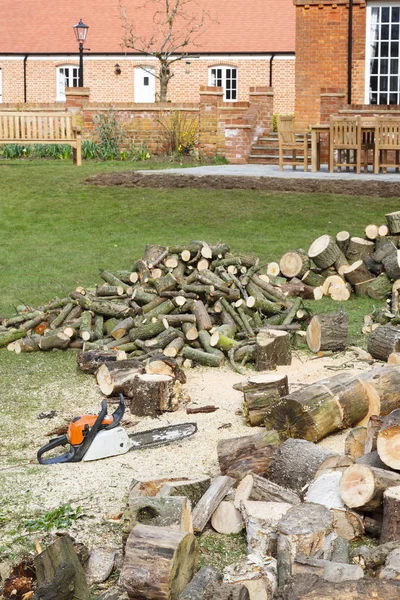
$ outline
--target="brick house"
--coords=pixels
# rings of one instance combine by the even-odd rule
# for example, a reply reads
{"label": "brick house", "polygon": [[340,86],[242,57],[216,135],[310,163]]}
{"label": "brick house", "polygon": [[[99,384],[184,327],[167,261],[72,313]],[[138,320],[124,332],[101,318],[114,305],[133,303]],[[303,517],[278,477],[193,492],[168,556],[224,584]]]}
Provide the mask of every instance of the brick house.
{"label": "brick house", "polygon": [[[90,99],[94,102],[155,102],[158,86],[151,70],[157,67],[157,61],[139,54],[123,46],[124,29],[119,11],[119,0],[70,0],[66,2],[59,0],[2,0],[2,12],[0,20],[0,101],[7,103],[52,103],[65,101],[65,88],[78,86],[78,47],[72,27],[81,18],[89,27],[84,58],[84,85],[90,89]],[[294,111],[295,51],[295,8],[292,0],[198,0],[189,10],[201,10],[204,6],[211,16],[194,45],[188,49],[188,58],[174,64],[174,76],[169,84],[168,100],[172,102],[198,102],[200,86],[217,85],[223,88],[225,102],[247,101],[250,86],[272,86],[274,90],[274,112],[286,113]],[[143,8],[144,0],[122,0],[130,21],[134,23],[136,32],[145,35],[152,27],[155,4],[149,3]]]}
{"label": "brick house", "polygon": [[293,0],[296,7],[296,93],[295,112],[300,122],[304,125],[326,120],[328,114],[347,108],[370,110],[400,110],[400,0]]}

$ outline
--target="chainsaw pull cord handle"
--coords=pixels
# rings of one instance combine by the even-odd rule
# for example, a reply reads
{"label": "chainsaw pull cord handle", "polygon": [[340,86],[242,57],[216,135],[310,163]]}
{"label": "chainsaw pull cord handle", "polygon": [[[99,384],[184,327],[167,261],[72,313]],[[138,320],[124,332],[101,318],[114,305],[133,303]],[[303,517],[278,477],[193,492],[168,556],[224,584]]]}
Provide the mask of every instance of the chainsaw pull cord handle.
{"label": "chainsaw pull cord handle", "polygon": [[124,415],[125,411],[125,400],[123,394],[120,393],[119,396],[120,396],[120,400],[119,404],[117,408],[114,412],[112,416],[114,421],[110,424],[106,426],[101,428],[103,430],[109,430],[113,429],[119,425]]}
{"label": "chainsaw pull cord handle", "polygon": [[107,413],[107,402],[104,398],[101,405],[101,409],[95,422],[90,430],[86,434],[82,443],[78,446],[70,445],[69,451],[59,456],[53,457],[46,459],[42,458],[42,455],[57,447],[66,445],[69,441],[67,435],[55,438],[38,450],[37,457],[40,464],[53,464],[69,462],[80,462],[89,448],[100,428],[103,420]]}

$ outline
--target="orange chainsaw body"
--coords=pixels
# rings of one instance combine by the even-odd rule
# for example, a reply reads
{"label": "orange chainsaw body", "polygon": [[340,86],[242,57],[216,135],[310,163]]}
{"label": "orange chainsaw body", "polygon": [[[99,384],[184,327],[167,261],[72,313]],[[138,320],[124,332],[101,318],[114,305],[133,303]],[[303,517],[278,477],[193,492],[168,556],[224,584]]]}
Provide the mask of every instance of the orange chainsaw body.
{"label": "orange chainsaw body", "polygon": [[[85,415],[71,422],[68,428],[67,434],[70,444],[75,445],[80,445],[83,441],[87,432],[92,428],[98,417],[98,415]],[[105,426],[113,423],[113,415],[108,415],[102,420],[101,425]]]}

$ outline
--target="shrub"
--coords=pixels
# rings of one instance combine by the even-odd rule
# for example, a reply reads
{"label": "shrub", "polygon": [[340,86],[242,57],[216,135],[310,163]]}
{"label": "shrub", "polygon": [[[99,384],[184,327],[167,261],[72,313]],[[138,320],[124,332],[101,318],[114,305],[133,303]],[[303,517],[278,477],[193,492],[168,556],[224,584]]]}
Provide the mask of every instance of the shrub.
{"label": "shrub", "polygon": [[93,119],[96,125],[95,131],[98,138],[99,138],[98,151],[98,155],[101,160],[111,160],[119,158],[120,150],[125,138],[125,132],[114,111],[111,109],[104,113],[97,114]]}
{"label": "shrub", "polygon": [[158,121],[162,128],[165,136],[166,149],[169,154],[177,153],[181,155],[193,153],[197,143],[198,123],[197,118],[192,116],[185,112],[177,111],[162,114]]}

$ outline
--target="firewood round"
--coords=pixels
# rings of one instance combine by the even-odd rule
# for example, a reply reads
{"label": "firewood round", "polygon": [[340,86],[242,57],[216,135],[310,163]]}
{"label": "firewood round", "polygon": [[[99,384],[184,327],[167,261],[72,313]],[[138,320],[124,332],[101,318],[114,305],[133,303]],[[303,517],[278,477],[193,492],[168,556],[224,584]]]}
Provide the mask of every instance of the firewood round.
{"label": "firewood round", "polygon": [[340,255],[340,249],[333,238],[328,235],[323,235],[315,240],[311,245],[308,252],[309,259],[312,259],[317,267],[323,269],[327,268],[333,265]]}

